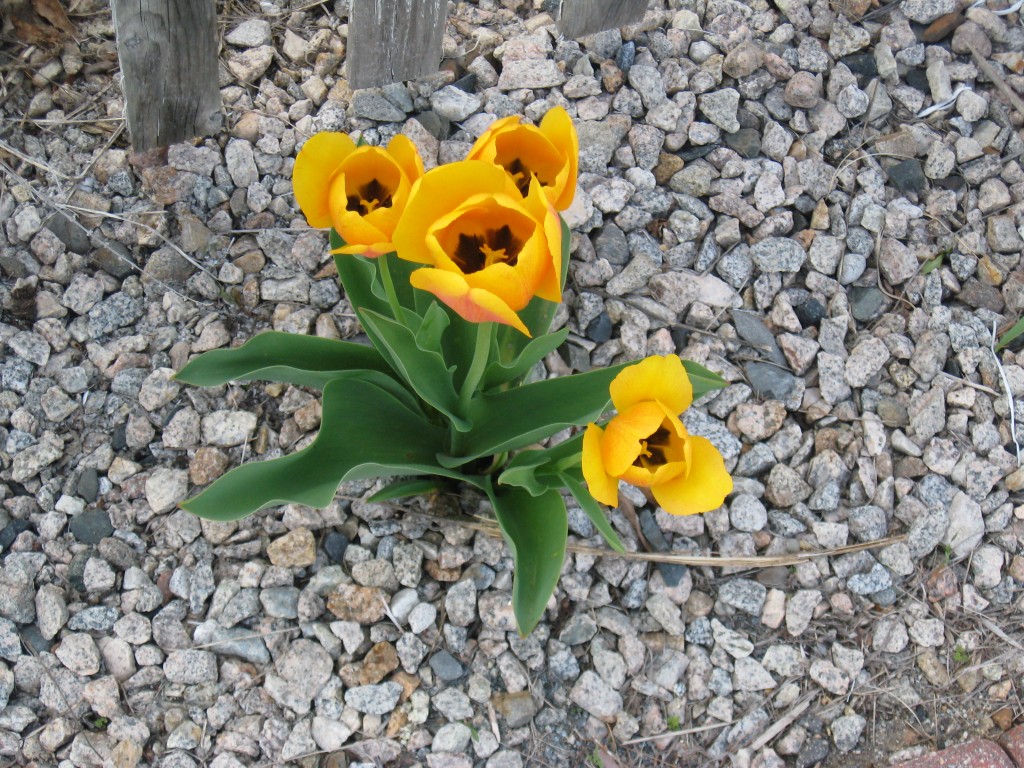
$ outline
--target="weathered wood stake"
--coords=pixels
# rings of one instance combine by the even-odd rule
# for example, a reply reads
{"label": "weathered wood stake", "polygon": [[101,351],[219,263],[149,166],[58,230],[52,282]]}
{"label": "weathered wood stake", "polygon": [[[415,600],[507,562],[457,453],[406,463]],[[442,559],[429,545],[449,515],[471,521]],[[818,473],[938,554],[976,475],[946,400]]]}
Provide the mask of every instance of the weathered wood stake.
{"label": "weathered wood stake", "polygon": [[369,88],[416,78],[436,73],[441,59],[442,41],[447,10],[447,0],[353,0],[350,13],[347,58],[348,80],[352,89]]}
{"label": "weathered wood stake", "polygon": [[142,151],[209,134],[217,130],[221,123],[216,34],[216,10],[213,0],[111,0],[122,73],[128,123],[134,149]]}

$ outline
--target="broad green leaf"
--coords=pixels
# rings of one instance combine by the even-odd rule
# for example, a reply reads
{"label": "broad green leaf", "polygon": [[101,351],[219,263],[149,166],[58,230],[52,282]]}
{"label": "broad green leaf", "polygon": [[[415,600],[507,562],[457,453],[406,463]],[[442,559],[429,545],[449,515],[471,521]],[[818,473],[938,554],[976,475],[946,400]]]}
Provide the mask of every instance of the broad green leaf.
{"label": "broad green leaf", "polygon": [[369,346],[326,338],[270,331],[257,335],[238,348],[209,351],[192,360],[174,376],[179,381],[198,386],[215,386],[231,381],[267,380],[322,389],[326,383],[347,370],[372,370],[390,372],[387,363],[377,350]]}
{"label": "broad green leaf", "polygon": [[1000,336],[996,345],[996,350],[999,351],[1011,343],[1024,332],[1024,316],[1013,325],[1013,326]]}
{"label": "broad green leaf", "polygon": [[413,479],[400,479],[390,484],[369,498],[368,501],[375,503],[392,500],[435,493],[445,488],[445,483],[439,478],[415,478]]}
{"label": "broad green leaf", "polygon": [[522,489],[513,488],[487,489],[498,522],[513,555],[514,567],[512,604],[519,631],[522,636],[529,634],[539,621],[558,581],[565,555],[567,536],[567,514],[563,498],[557,490],[549,490],[537,498]]}
{"label": "broad green leaf", "polygon": [[451,323],[451,319],[437,303],[428,306],[415,336],[415,342],[420,349],[437,350],[442,349],[442,340],[446,330]]}
{"label": "broad green leaf", "polygon": [[539,361],[552,351],[558,348],[565,340],[569,332],[568,328],[564,328],[557,331],[532,339],[521,349],[517,358],[507,361],[496,359],[489,365],[484,377],[484,390],[509,382],[521,380],[532,368]]}
{"label": "broad green leaf", "polygon": [[[550,477],[545,478],[546,482],[537,478],[540,473],[556,473],[568,465],[579,464],[582,446],[583,431],[576,435],[554,446],[546,448],[524,450],[515,455],[506,465],[498,480],[499,485],[509,484],[525,488],[535,495],[540,495],[544,489],[552,487]],[[559,479],[558,486],[563,485]]]}
{"label": "broad green leaf", "polygon": [[[377,267],[372,261],[364,257],[348,254],[334,254],[334,261],[346,298],[354,308],[362,308],[374,310],[385,314],[389,312],[389,307],[377,275]],[[333,228],[330,233],[330,248],[335,250],[346,244]]]}
{"label": "broad green leaf", "polygon": [[567,472],[562,472],[557,475],[579,504],[588,517],[612,549],[621,553],[625,551],[623,544],[615,531],[612,527],[604,511],[580,481]]}
{"label": "broad green leaf", "polygon": [[545,465],[519,466],[506,468],[500,475],[497,483],[502,486],[514,486],[522,488],[535,497],[543,495],[550,487],[539,480],[538,471]]}
{"label": "broad green leaf", "polygon": [[376,384],[356,378],[329,381],[323,393],[323,424],[330,426],[321,429],[312,444],[296,453],[274,460],[245,464],[226,474],[197,496],[183,503],[182,507],[204,518],[221,521],[238,519],[267,506],[292,502],[314,507],[325,507],[332,501],[340,483],[350,480],[401,475],[439,475],[468,480],[464,475],[437,467],[434,457],[444,444],[445,430],[432,424]]}
{"label": "broad green leaf", "polygon": [[726,387],[727,383],[721,376],[690,360],[682,360],[684,367],[689,377],[693,390],[693,397],[695,401],[708,392]]}
{"label": "broad green leaf", "polygon": [[470,403],[469,416],[474,428],[467,436],[460,456],[439,456],[438,460],[445,466],[454,467],[480,457],[519,449],[550,436],[569,426],[580,426],[597,419],[610,403],[609,386],[613,378],[631,362],[576,375],[546,380],[498,392],[479,395]]}
{"label": "broad green leaf", "polygon": [[380,340],[380,349],[396,373],[427,403],[443,414],[461,431],[467,431],[472,423],[458,415],[458,395],[454,386],[452,372],[437,349],[420,346],[412,330],[392,319],[376,312],[364,310],[358,314],[365,328]]}

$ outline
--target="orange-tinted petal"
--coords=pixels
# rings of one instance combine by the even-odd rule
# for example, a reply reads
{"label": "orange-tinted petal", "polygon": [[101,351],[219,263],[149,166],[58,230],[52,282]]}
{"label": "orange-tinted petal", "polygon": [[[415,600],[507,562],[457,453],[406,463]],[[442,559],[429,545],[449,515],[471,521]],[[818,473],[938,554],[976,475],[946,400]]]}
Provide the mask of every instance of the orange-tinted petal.
{"label": "orange-tinted petal", "polygon": [[609,506],[618,506],[618,481],[606,472],[602,459],[601,443],[604,432],[597,424],[590,423],[587,428],[583,438],[582,451],[582,472],[592,496],[600,502]]}
{"label": "orange-tinted petal", "polygon": [[354,255],[360,255],[369,258],[376,258],[387,253],[391,253],[393,249],[390,243],[383,242],[363,245],[347,245],[330,252],[332,253]]}
{"label": "orange-tinted petal", "polygon": [[692,385],[679,357],[675,355],[649,357],[637,364],[626,368],[617,375],[610,385],[610,394],[616,409],[621,412],[633,405],[643,401],[656,400],[664,404],[669,411],[676,415],[683,412],[692,402]]}
{"label": "orange-tinted petal", "polygon": [[312,137],[305,143],[297,156],[293,170],[293,188],[297,203],[312,227],[322,228],[331,226],[329,196],[333,177],[343,162],[355,149],[355,143],[346,134],[333,132],[322,132]]}
{"label": "orange-tinted petal", "polygon": [[432,293],[466,320],[474,323],[491,321],[509,325],[530,337],[529,330],[515,312],[501,299],[488,291],[470,287],[462,275],[438,269],[425,268],[416,270],[410,277],[410,282],[414,287]]}
{"label": "orange-tinted petal", "polygon": [[691,436],[686,439],[689,454],[687,472],[665,483],[652,486],[652,492],[659,505],[667,512],[674,515],[687,515],[710,511],[719,508],[733,488],[732,478],[725,469],[723,457],[709,440],[698,436]]}
{"label": "orange-tinted petal", "polygon": [[642,448],[640,441],[646,439],[656,431],[664,419],[663,409],[654,401],[638,403],[622,411],[607,424],[601,444],[602,450],[602,460],[606,470],[613,476],[622,476],[640,455]]}

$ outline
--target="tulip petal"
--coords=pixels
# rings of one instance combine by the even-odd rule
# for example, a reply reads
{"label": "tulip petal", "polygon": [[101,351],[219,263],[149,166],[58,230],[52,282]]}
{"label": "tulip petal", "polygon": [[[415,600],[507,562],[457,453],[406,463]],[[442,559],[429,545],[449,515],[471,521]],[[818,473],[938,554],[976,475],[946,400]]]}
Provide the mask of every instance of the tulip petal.
{"label": "tulip petal", "polygon": [[556,210],[563,211],[571,206],[575,192],[578,173],[578,161],[579,153],[578,136],[571,118],[563,108],[556,107],[546,113],[539,126],[540,130],[551,142],[556,147],[561,148],[566,157],[566,162],[555,183],[549,191],[559,190],[559,194],[552,202]]}
{"label": "tulip petal", "polygon": [[465,159],[483,160],[493,164],[496,151],[494,140],[495,136],[520,124],[522,118],[518,115],[514,115],[495,120],[490,125],[478,138],[474,143]]}
{"label": "tulip petal", "polygon": [[653,485],[651,490],[658,504],[667,512],[674,515],[687,515],[710,511],[719,508],[733,488],[732,478],[725,469],[723,457],[709,440],[698,436],[687,437],[689,459],[688,472],[665,483]]}
{"label": "tulip petal", "polygon": [[561,262],[568,254],[562,254],[562,238],[561,225],[558,215],[544,193],[538,181],[535,179],[531,182],[530,191],[522,203],[537,221],[543,221],[543,232],[538,232],[536,241],[530,245],[536,248],[542,255],[545,271],[535,293],[543,299],[557,303],[562,301]]}
{"label": "tulip petal", "polygon": [[687,409],[692,402],[692,386],[681,360],[677,355],[649,357],[637,364],[626,368],[617,375],[610,385],[610,394],[616,409],[621,412],[640,402],[654,400],[661,402],[672,413],[677,415]]}
{"label": "tulip petal", "polygon": [[329,198],[333,177],[346,157],[355,150],[355,144],[347,134],[333,132],[323,132],[315,135],[304,144],[296,159],[292,174],[294,194],[298,204],[311,227],[322,228],[331,226]]}
{"label": "tulip petal", "polygon": [[432,293],[467,321],[474,323],[492,321],[512,326],[529,337],[529,330],[515,312],[501,299],[488,291],[470,287],[462,275],[438,269],[425,268],[416,270],[410,277],[410,282],[414,287]]}
{"label": "tulip petal", "polygon": [[331,202],[331,218],[334,227],[347,246],[362,246],[385,243],[389,245],[385,252],[392,250],[388,233],[381,230],[370,217],[360,216],[357,212],[348,211],[344,206],[344,199],[339,195],[333,195]]}
{"label": "tulip petal", "polygon": [[413,185],[403,216],[395,228],[393,239],[400,258],[418,263],[435,263],[430,255],[426,253],[428,234],[437,227],[439,221],[457,211],[474,195],[501,194],[515,189],[502,168],[482,161],[473,160],[453,163],[433,168]]}
{"label": "tulip petal", "polygon": [[592,423],[587,426],[583,439],[582,450],[582,472],[592,496],[601,503],[614,507],[618,504],[618,481],[606,472],[602,460],[601,444],[604,432],[600,427]]}
{"label": "tulip petal", "polygon": [[388,152],[400,167],[410,183],[419,179],[424,173],[424,165],[415,145],[407,136],[400,134],[392,138],[387,147]]}
{"label": "tulip petal", "polygon": [[615,477],[622,476],[641,454],[642,449],[641,440],[645,440],[653,434],[665,419],[663,409],[654,400],[636,404],[621,412],[608,423],[601,443],[603,464],[607,472]]}

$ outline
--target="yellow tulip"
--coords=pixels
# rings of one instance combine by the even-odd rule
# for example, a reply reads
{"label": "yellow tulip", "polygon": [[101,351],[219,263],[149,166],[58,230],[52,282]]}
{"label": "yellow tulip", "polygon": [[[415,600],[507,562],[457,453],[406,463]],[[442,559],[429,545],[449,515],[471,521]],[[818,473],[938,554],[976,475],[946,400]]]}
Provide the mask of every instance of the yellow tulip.
{"label": "yellow tulip", "polygon": [[394,232],[394,244],[399,258],[428,266],[413,272],[409,280],[414,287],[431,292],[470,322],[492,321],[511,325],[529,336],[527,328],[517,314],[535,295],[552,302],[560,302],[561,233],[559,219],[536,180],[532,181],[525,198],[502,168],[479,160],[466,160],[431,169],[414,185],[404,213]]}
{"label": "yellow tulip", "polygon": [[338,251],[374,257],[393,251],[392,236],[407,201],[413,183],[423,175],[423,164],[414,145],[407,137],[400,135],[393,138],[386,148],[356,145],[350,137],[342,133],[322,132],[309,139],[297,156],[293,171],[293,184],[296,200],[311,226],[321,228],[332,226],[347,244]]}
{"label": "yellow tulip", "polygon": [[521,122],[519,115],[496,120],[475,142],[467,158],[483,160],[502,166],[510,175],[523,195],[527,194],[531,178],[536,177],[556,210],[563,211],[570,207],[574,196],[577,178],[579,148],[577,135],[572,120],[563,108],[555,107],[548,111],[538,127]]}
{"label": "yellow tulip", "polygon": [[589,424],[584,435],[582,453],[582,471],[593,498],[609,506],[618,505],[618,480],[650,490],[658,504],[672,515],[686,515],[710,511],[719,507],[733,488],[732,480],[725,468],[723,458],[709,440],[688,433],[678,416],[692,403],[692,387],[679,356],[650,357],[619,372],[610,386],[611,399],[618,413],[603,429],[595,424]]}

